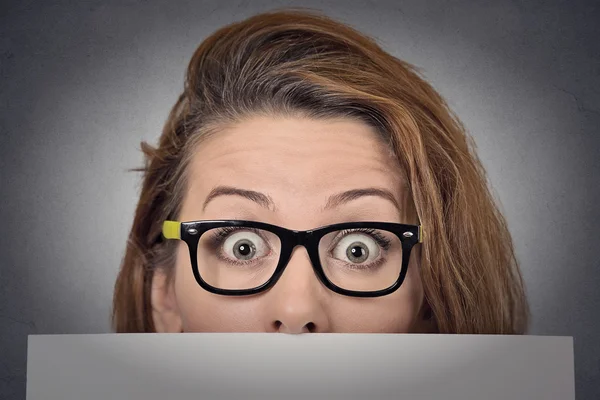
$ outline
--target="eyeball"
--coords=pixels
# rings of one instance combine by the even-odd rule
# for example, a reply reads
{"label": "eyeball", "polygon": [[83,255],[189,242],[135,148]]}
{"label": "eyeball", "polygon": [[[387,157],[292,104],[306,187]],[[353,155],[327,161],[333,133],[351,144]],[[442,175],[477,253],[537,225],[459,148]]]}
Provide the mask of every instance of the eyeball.
{"label": "eyeball", "polygon": [[335,259],[354,264],[361,264],[370,262],[376,259],[380,253],[380,248],[377,242],[373,238],[368,235],[359,233],[353,233],[345,236],[337,243],[332,253]]}
{"label": "eyeball", "polygon": [[235,260],[244,261],[251,260],[254,258],[258,258],[268,254],[268,245],[260,235],[250,231],[242,231],[240,232],[236,232],[227,237],[223,244],[223,251],[227,257]]}

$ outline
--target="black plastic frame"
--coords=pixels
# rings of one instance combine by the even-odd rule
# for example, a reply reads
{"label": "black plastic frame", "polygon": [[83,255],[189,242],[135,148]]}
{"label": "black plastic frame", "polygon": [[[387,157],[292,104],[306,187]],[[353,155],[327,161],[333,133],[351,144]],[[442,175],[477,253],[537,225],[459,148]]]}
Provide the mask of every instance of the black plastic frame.
{"label": "black plastic frame", "polygon": [[[254,221],[232,220],[213,220],[209,221],[201,221],[181,222],[180,237],[188,246],[194,277],[199,285],[209,292],[220,295],[233,296],[244,296],[257,294],[265,291],[273,287],[285,271],[295,247],[302,246],[306,249],[312,263],[313,269],[319,280],[328,288],[338,294],[355,297],[378,297],[387,295],[397,290],[404,281],[408,268],[411,250],[415,244],[419,243],[420,230],[418,225],[411,225],[382,222],[355,222],[339,223],[305,231],[290,230],[279,226]],[[402,265],[398,278],[394,284],[385,289],[376,291],[356,291],[343,289],[335,285],[326,277],[319,259],[318,246],[322,237],[332,231],[359,228],[367,228],[383,230],[393,233],[401,240],[403,252]],[[262,285],[251,289],[222,289],[211,286],[199,274],[197,251],[200,237],[209,230],[227,226],[254,228],[268,231],[278,236],[281,242],[281,252],[277,267],[269,280]],[[407,232],[413,233],[410,237],[403,236]]]}

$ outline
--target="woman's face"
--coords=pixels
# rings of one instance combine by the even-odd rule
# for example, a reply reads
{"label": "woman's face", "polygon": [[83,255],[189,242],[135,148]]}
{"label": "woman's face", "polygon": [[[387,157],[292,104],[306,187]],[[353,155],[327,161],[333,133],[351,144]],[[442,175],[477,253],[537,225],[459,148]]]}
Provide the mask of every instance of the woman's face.
{"label": "woman's face", "polygon": [[[414,216],[409,215],[409,200],[397,160],[379,141],[372,127],[352,119],[316,120],[301,118],[278,118],[256,117],[230,127],[204,141],[197,149],[188,170],[188,184],[179,221],[238,219],[264,222],[295,230],[306,230],[342,222],[371,221],[415,223]],[[397,333],[418,331],[423,295],[419,272],[420,246],[414,246],[407,275],[401,287],[390,295],[374,298],[359,298],[340,295],[326,288],[315,275],[305,248],[296,247],[285,271],[274,287],[258,295],[242,297],[231,297],[213,294],[202,289],[194,278],[187,244],[180,241],[174,274],[169,282],[162,273],[156,273],[153,283],[152,298],[155,325],[158,332],[364,332]],[[365,195],[338,204],[334,207],[325,207],[331,196],[351,190],[377,188],[391,193],[395,201],[376,195]],[[273,203],[269,205],[238,195],[210,195],[218,186],[260,192]]]}

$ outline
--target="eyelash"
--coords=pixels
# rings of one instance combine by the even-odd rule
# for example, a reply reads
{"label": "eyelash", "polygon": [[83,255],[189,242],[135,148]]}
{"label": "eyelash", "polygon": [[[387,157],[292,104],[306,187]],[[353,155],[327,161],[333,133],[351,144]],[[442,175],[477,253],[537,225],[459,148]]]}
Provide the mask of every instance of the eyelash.
{"label": "eyelash", "polygon": [[[372,237],[384,250],[388,250],[391,245],[391,241],[383,236],[377,230],[368,228],[359,228],[355,229],[344,230],[339,233],[340,239],[350,234],[357,233],[363,233],[368,235]],[[335,243],[339,242],[339,240]]]}
{"label": "eyelash", "polygon": [[[387,251],[391,246],[391,241],[383,236],[377,231],[373,229],[367,228],[358,228],[356,229],[350,229],[341,231],[338,238],[330,251],[331,252],[341,239],[350,234],[357,233],[362,233],[371,236],[384,251]],[[385,262],[385,258],[383,256],[378,259],[372,262],[368,265],[355,265],[349,264],[348,268],[359,270],[365,270],[374,269],[380,266]]]}
{"label": "eyelash", "polygon": [[216,229],[216,232],[212,235],[214,235],[213,239],[222,241],[224,239],[232,233],[238,231],[250,231],[258,235],[259,233],[258,229],[253,228],[249,228],[229,227],[222,227],[224,228],[220,228]]}
{"label": "eyelash", "polygon": [[226,227],[215,229],[215,231],[210,238],[210,245],[212,249],[220,249],[217,253],[217,257],[227,262],[235,265],[244,266],[250,264],[254,262],[254,260],[242,261],[238,260],[226,259],[221,253],[221,247],[228,236],[233,233],[239,231],[249,231],[261,236],[259,230],[255,228]]}
{"label": "eyelash", "polygon": [[[383,236],[377,230],[368,228],[357,228],[355,229],[348,229],[340,232],[334,246],[332,248],[344,237],[350,234],[357,233],[362,233],[371,236],[384,251],[387,251],[391,245],[391,241]],[[220,249],[226,238],[232,233],[239,231],[250,231],[260,236],[259,230],[254,228],[223,227],[216,230],[210,239],[210,244],[213,249]],[[233,264],[243,266],[253,263],[253,260],[243,261],[227,259],[227,261]],[[383,261],[383,257],[379,260],[374,262],[369,268],[376,267],[378,263]],[[218,257],[225,260],[224,256],[218,252]],[[361,268],[366,268],[366,266],[362,266]]]}
{"label": "eyelash", "polygon": [[[382,235],[375,229],[363,228],[359,228],[355,229],[349,229],[341,231],[339,235],[340,237],[344,237],[350,234],[357,233],[363,233],[368,235],[375,239],[378,244],[385,250],[389,249],[391,244],[390,240],[386,238]],[[216,231],[210,241],[218,245],[222,244],[223,240],[232,233],[238,231],[243,230],[250,231],[260,236],[259,230],[252,228],[222,227],[216,230]]]}

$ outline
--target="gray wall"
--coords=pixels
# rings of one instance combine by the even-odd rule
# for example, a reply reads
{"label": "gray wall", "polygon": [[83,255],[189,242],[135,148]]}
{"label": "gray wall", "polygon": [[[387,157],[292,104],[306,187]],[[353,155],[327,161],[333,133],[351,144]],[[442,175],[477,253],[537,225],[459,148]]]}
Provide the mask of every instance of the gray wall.
{"label": "gray wall", "polygon": [[[141,165],[140,140],[156,141],[162,125],[181,88],[185,66],[200,41],[221,25],[276,7],[295,4],[282,1],[109,1],[3,2],[0,20],[0,103],[2,107],[0,131],[0,340],[0,398],[23,399],[25,394],[26,334],[109,332],[111,294],[139,190],[139,176],[126,170]],[[461,2],[415,1],[303,1],[296,4],[318,8],[379,39],[384,48],[419,67],[460,116],[475,139],[495,193],[507,217],[527,283],[533,316],[531,334],[574,336],[577,399],[600,399],[600,313],[599,270],[600,192],[597,176],[600,172],[600,45],[600,9],[597,4],[571,1],[538,2],[534,1]]]}

